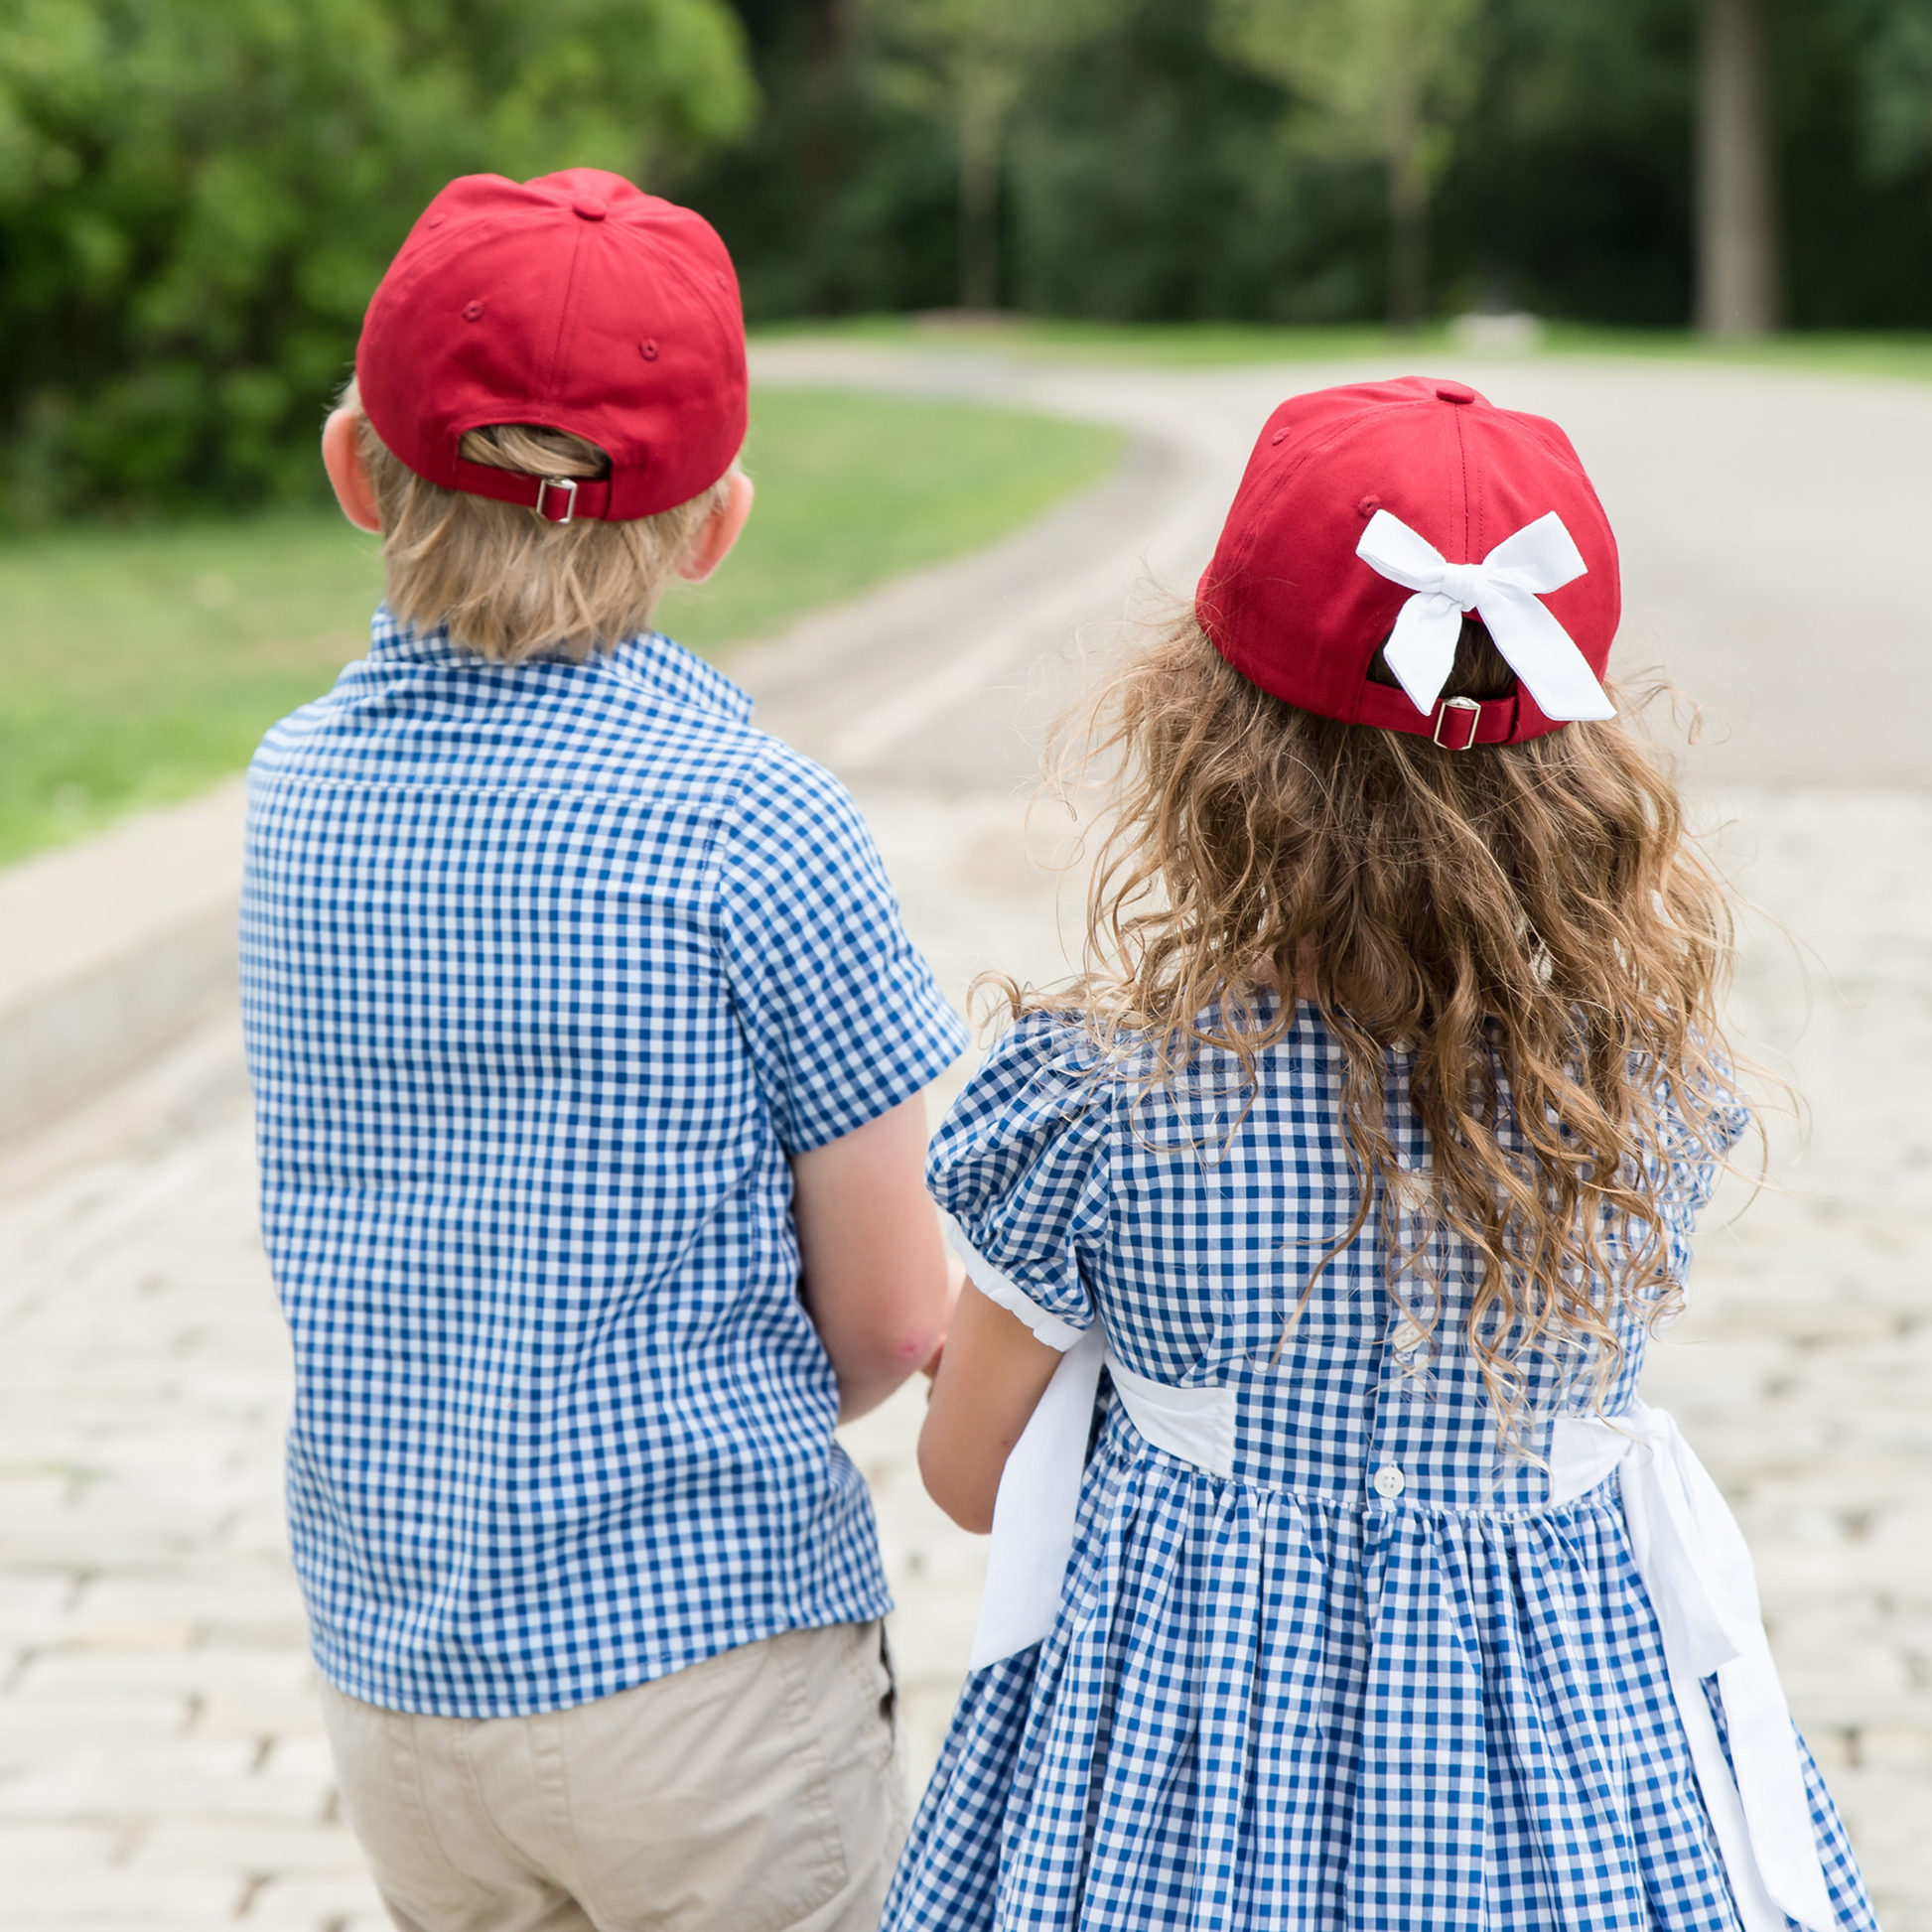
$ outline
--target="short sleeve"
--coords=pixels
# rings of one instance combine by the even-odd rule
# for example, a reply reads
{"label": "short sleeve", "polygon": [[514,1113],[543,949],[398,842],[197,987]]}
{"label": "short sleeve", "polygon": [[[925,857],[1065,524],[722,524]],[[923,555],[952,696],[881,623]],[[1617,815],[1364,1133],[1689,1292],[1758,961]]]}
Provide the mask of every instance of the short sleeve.
{"label": "short sleeve", "polygon": [[1689,1280],[1697,1222],[1715,1192],[1725,1157],[1750,1128],[1751,1116],[1727,1059],[1720,1058],[1696,1084],[1683,1088],[1677,1080],[1659,1083],[1655,1093],[1658,1145],[1644,1163],[1647,1185],[1659,1208],[1668,1245],[1668,1275],[1680,1288]]}
{"label": "short sleeve", "polygon": [[745,1040],[783,1147],[795,1155],[838,1140],[919,1092],[963,1051],[967,1035],[900,924],[898,908],[869,831],[849,795],[827,772],[775,743],[743,784],[717,840],[716,939]]}
{"label": "short sleeve", "polygon": [[1082,1258],[1099,1250],[1110,1216],[1108,1150],[1113,1116],[1110,1086],[1097,1073],[1092,1049],[1080,1028],[1049,1014],[1027,1017],[1000,1040],[957,1101],[932,1143],[927,1168],[928,1188],[952,1222],[952,1238],[977,1289],[1027,1322],[1040,1340],[1065,1351],[1093,1324],[1097,1312]]}

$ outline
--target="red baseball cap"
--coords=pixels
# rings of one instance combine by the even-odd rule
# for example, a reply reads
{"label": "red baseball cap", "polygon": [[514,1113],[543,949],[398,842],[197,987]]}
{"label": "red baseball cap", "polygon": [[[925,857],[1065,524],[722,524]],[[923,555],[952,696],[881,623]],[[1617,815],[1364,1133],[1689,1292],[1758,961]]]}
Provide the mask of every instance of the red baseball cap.
{"label": "red baseball cap", "polygon": [[[415,224],[369,302],[355,359],[362,409],[385,446],[416,474],[447,488],[536,507],[552,522],[581,517],[625,521],[657,514],[701,493],[724,474],[742,447],[748,422],[743,317],[733,264],[721,239],[702,215],[651,196],[615,174],[580,167],[520,184],[490,174],[459,178],[437,196]],[[505,423],[572,431],[610,454],[610,478],[563,485],[462,459],[459,442],[471,430]]]}
{"label": "red baseball cap", "polygon": [[[1549,420],[1495,407],[1466,383],[1414,377],[1314,391],[1282,403],[1263,428],[1195,601],[1198,619],[1222,657],[1252,682],[1302,709],[1333,719],[1432,737],[1452,748],[1527,741],[1575,719],[1613,715],[1599,684],[1621,612],[1617,548],[1604,512],[1567,436]],[[1475,610],[1517,676],[1517,691],[1491,703],[1439,697],[1464,610]],[[1371,680],[1368,667],[1384,641],[1399,687]]]}

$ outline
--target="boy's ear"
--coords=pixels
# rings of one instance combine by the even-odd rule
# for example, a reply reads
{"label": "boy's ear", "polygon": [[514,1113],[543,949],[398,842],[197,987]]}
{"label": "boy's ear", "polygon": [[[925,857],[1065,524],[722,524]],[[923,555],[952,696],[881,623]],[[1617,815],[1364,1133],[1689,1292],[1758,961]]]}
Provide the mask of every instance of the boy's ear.
{"label": "boy's ear", "polygon": [[692,551],[678,568],[679,576],[693,582],[703,582],[718,568],[735,544],[751,511],[755,494],[754,483],[741,471],[730,476],[727,498],[706,520],[701,527]]}
{"label": "boy's ear", "polygon": [[381,524],[375,498],[362,459],[358,433],[361,418],[358,410],[345,406],[335,409],[325,423],[322,440],[323,460],[338,501],[347,519],[359,529],[380,534]]}

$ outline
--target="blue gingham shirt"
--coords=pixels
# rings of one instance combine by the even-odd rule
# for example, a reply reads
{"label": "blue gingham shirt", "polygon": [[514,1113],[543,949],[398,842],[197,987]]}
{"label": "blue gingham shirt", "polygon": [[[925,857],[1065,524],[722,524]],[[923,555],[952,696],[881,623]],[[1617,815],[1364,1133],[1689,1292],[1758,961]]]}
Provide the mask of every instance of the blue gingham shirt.
{"label": "blue gingham shirt", "polygon": [[875,1617],[890,1606],[865,1486],[834,1441],[836,1381],[800,1302],[787,1157],[840,1138],[917,1092],[957,1055],[963,1033],[910,945],[864,823],[835,779],[749,724],[750,700],[724,677],[664,638],[648,634],[592,661],[497,666],[376,615],[370,655],[267,735],[252,764],[242,953],[245,1028],[257,1108],[265,1239],[296,1354],[287,1485],[293,1545],[321,1669],[342,1691],[383,1707],[465,1718],[524,1714],[590,1701],[781,1630]]}

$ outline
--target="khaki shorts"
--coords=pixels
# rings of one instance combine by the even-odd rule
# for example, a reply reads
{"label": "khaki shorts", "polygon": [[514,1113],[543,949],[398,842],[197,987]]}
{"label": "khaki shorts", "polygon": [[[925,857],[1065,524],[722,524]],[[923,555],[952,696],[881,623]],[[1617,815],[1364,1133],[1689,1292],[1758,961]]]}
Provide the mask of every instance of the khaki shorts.
{"label": "khaki shorts", "polygon": [[908,1799],[897,1731],[894,1681],[879,1622],[785,1632],[588,1705],[534,1717],[476,1721],[414,1716],[368,1706],[324,1686],[325,1713],[345,1808],[395,1925],[409,1932],[872,1932],[907,1830]]}

